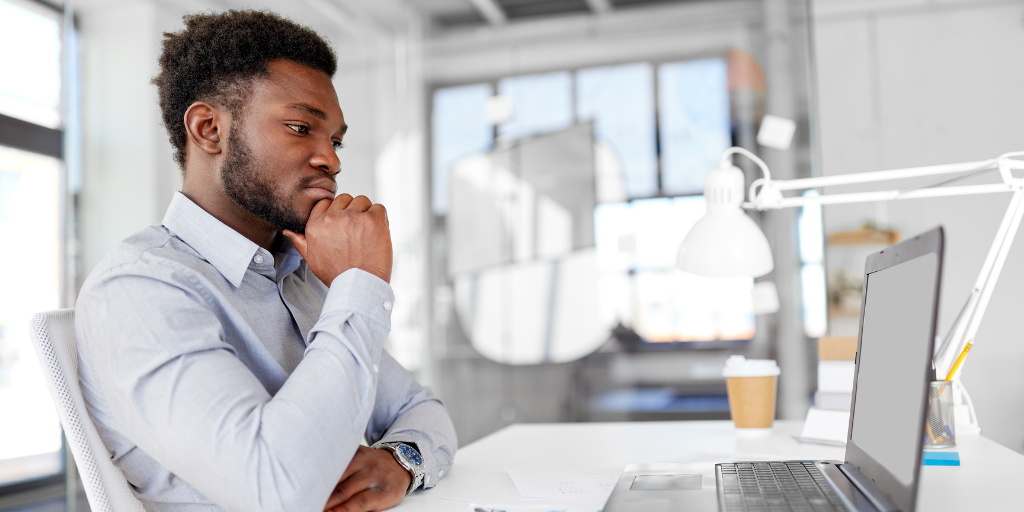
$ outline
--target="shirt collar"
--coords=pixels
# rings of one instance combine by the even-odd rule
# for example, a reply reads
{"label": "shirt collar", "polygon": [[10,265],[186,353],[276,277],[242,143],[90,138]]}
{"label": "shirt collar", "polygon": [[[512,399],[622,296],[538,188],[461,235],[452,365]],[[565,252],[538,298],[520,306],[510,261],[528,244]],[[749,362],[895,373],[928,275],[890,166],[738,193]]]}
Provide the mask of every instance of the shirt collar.
{"label": "shirt collar", "polygon": [[181,193],[176,192],[161,224],[195,250],[212,265],[230,282],[237,288],[241,284],[246,271],[259,246],[233,229],[224,224]]}
{"label": "shirt collar", "polygon": [[294,272],[304,283],[306,279],[307,266],[304,260],[289,238],[279,233],[275,242],[273,253],[278,271],[279,279],[283,279],[283,276]]}

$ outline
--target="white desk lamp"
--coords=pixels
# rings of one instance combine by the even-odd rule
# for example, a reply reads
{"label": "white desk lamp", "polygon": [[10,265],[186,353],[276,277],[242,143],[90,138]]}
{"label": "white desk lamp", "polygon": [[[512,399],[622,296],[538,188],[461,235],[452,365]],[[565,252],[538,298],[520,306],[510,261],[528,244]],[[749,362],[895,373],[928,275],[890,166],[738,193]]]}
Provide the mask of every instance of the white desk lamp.
{"label": "white desk lamp", "polygon": [[[1024,156],[1024,152],[1006,153],[993,160],[823,177],[787,180],[772,180],[767,164],[744,148],[734,147],[724,151],[719,167],[709,171],[704,189],[708,212],[692,228],[679,248],[677,267],[685,272],[713,277],[742,276],[758,277],[773,270],[773,258],[766,237],[743,209],[768,210],[816,204],[820,205],[1005,192],[1012,193],[1012,197],[970,296],[934,357],[936,370],[941,379],[952,368],[955,358],[975,336],[1024,213],[1024,178],[1013,178],[1011,170],[1024,170],[1024,162],[1011,157]],[[829,194],[810,196],[784,197],[783,192],[844,185],[886,181],[930,176],[943,176],[933,181],[913,188],[872,192]],[[954,375],[954,399],[958,409],[967,414],[958,414],[967,429],[980,433],[972,402],[959,380],[959,367]],[[744,202],[744,174],[730,162],[732,154],[744,154],[757,164],[765,175],[751,184],[749,191],[750,202]],[[941,186],[994,170],[1000,171],[1001,183],[980,185]]]}

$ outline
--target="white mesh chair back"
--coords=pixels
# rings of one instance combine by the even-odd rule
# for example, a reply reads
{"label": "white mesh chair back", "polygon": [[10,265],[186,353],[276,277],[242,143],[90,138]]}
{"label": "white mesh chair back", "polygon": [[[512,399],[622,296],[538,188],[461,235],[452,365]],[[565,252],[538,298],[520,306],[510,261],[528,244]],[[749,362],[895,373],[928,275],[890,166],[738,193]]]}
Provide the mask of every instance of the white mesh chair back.
{"label": "white mesh chair back", "polygon": [[78,361],[74,325],[74,309],[65,309],[33,315],[31,332],[33,343],[41,364],[46,382],[56,407],[67,441],[75,460],[85,488],[90,507],[93,512],[145,512],[141,503],[132,492],[124,475],[112,462],[108,451],[100,438],[92,421],[86,410],[78,378]]}

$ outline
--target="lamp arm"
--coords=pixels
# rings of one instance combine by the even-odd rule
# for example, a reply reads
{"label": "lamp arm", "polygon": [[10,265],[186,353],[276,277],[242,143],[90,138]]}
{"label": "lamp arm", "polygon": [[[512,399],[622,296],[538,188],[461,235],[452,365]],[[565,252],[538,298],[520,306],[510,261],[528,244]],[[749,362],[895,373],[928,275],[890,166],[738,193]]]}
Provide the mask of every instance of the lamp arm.
{"label": "lamp arm", "polygon": [[988,160],[899,169],[806,178],[778,181],[774,184],[781,190],[796,190],[853,184],[867,183],[952,174],[971,171],[986,167],[995,168],[999,159],[990,159]]}
{"label": "lamp arm", "polygon": [[[948,346],[946,353],[936,354],[937,369],[951,366],[952,361],[968,342],[973,343],[990,300],[1021,222],[1024,217],[1024,188],[1016,188],[982,268],[969,300],[965,314],[955,327],[953,342]],[[958,375],[962,370],[962,366],[957,371]]]}

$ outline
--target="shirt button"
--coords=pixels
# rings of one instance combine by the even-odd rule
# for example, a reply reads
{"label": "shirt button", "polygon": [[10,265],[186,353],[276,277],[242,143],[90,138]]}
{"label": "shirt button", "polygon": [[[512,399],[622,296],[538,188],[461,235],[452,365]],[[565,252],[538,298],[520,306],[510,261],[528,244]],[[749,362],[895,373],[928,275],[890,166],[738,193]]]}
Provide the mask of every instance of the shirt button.
{"label": "shirt button", "polygon": [[390,311],[391,310],[393,305],[392,304],[390,301],[385,301],[383,304],[384,309],[388,311]]}
{"label": "shirt button", "polygon": [[253,259],[256,264],[262,264],[264,260],[264,258],[262,255],[257,254]]}
{"label": "shirt button", "polygon": [[377,373],[379,370],[379,368],[377,364],[374,364],[373,369],[374,373]]}

